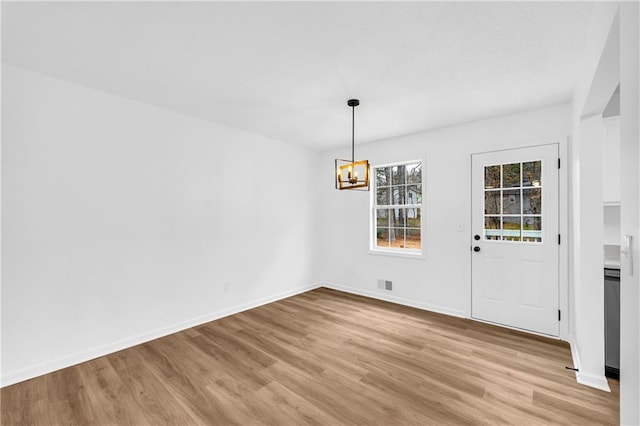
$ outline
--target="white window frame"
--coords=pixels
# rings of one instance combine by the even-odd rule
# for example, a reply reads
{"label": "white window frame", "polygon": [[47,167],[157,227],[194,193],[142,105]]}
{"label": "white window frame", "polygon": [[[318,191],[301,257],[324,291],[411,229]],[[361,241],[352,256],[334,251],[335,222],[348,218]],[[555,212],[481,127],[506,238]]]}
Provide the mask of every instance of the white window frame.
{"label": "white window frame", "polygon": [[[372,188],[370,196],[370,221],[369,228],[370,236],[369,253],[376,255],[394,256],[417,259],[424,259],[425,247],[425,218],[424,214],[425,206],[425,167],[426,161],[423,159],[414,159],[412,160],[374,165],[371,166],[371,172]],[[421,249],[397,248],[388,247],[384,248],[376,246],[376,234],[377,224],[376,205],[377,183],[376,169],[381,168],[406,165],[420,163],[422,170],[421,190],[422,202],[418,204],[405,204],[402,208],[421,208],[421,214],[420,232],[421,240]]]}

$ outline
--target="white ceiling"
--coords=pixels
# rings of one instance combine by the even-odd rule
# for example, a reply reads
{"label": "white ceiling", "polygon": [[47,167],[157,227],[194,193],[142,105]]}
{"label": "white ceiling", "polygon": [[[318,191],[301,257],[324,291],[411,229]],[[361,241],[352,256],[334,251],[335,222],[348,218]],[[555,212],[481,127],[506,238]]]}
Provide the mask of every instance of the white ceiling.
{"label": "white ceiling", "polygon": [[388,2],[138,2],[2,3],[2,61],[80,84],[321,151],[351,144],[351,113],[345,101],[354,96],[362,101],[356,111],[356,143],[368,142],[570,100],[592,8],[590,3],[522,2]]}

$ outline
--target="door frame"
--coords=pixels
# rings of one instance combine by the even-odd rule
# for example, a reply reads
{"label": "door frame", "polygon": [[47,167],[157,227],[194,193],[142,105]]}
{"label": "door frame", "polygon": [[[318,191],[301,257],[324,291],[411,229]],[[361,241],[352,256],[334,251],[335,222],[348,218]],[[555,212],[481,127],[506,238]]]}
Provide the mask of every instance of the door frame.
{"label": "door frame", "polygon": [[[556,137],[525,141],[504,148],[472,152],[469,156],[469,204],[470,208],[469,215],[468,239],[469,243],[469,276],[468,293],[467,318],[479,322],[486,322],[472,317],[472,254],[473,237],[471,227],[473,211],[472,196],[473,187],[472,182],[472,159],[473,155],[553,144],[557,144],[559,157],[561,165],[558,178],[558,208],[559,212],[558,227],[561,237],[561,243],[559,248],[558,271],[558,305],[561,312],[561,319],[559,323],[559,333],[557,338],[564,341],[569,341],[573,313],[569,309],[569,243],[571,239],[569,233],[568,213],[569,199],[569,180],[571,164],[568,160],[568,146],[571,142],[569,135]],[[509,326],[496,324],[503,327],[551,338],[556,337],[524,330]]]}

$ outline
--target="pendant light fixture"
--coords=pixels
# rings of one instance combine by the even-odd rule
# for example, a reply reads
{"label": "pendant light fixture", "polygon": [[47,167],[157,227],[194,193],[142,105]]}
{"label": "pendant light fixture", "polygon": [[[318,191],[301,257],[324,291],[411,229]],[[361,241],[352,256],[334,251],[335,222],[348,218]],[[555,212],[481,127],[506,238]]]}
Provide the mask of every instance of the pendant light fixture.
{"label": "pendant light fixture", "polygon": [[335,185],[336,189],[344,190],[345,189],[355,189],[369,191],[369,173],[370,169],[368,160],[355,161],[354,148],[354,133],[355,107],[360,104],[359,99],[349,99],[347,105],[352,108],[352,155],[351,160],[335,159],[335,176],[336,180]]}

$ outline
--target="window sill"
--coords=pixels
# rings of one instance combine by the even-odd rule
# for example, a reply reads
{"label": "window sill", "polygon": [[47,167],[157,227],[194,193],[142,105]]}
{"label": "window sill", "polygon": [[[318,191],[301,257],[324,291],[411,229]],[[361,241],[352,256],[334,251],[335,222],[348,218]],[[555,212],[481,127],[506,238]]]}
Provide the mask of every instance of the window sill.
{"label": "window sill", "polygon": [[405,252],[389,250],[383,250],[379,249],[373,250],[374,249],[369,249],[368,253],[372,255],[377,255],[393,257],[398,257],[417,260],[426,260],[426,257],[423,251],[417,252]]}

